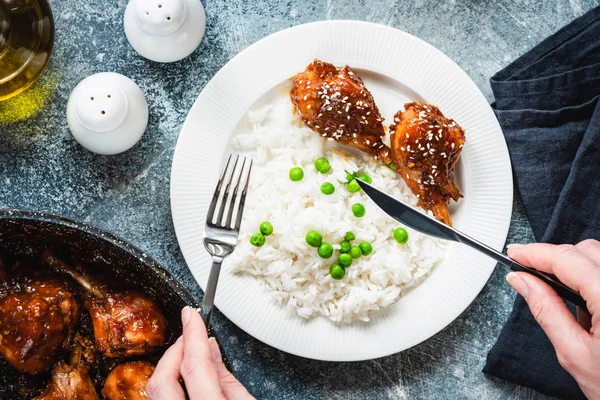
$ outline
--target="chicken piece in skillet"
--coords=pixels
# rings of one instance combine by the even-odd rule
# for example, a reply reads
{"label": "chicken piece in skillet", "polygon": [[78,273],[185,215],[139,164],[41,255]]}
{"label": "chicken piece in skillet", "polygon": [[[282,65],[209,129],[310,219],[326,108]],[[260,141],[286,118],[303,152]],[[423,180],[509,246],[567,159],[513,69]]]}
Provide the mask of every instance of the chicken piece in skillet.
{"label": "chicken piece in skillet", "polygon": [[33,400],[98,400],[99,398],[92,381],[88,373],[88,367],[82,364],[70,366],[63,361],[59,361],[53,369],[50,384],[42,394]]}
{"label": "chicken piece in skillet", "polygon": [[98,400],[99,398],[92,380],[89,373],[91,367],[97,368],[97,358],[95,353],[93,341],[87,337],[77,333],[73,340],[73,349],[69,357],[69,364],[63,361],[59,361],[53,368],[50,383],[41,395],[34,400]]}
{"label": "chicken piece in skillet", "polygon": [[97,356],[94,341],[90,338],[77,332],[73,340],[73,349],[69,357],[69,365],[75,366],[78,365],[83,365],[91,368],[98,369],[100,360]]}
{"label": "chicken piece in skillet", "polygon": [[104,285],[89,278],[67,265],[50,252],[45,252],[44,261],[51,267],[72,277],[84,288],[84,303],[91,317],[94,333],[96,350],[102,353],[107,357],[126,357],[146,354],[165,343],[167,321],[153,300],[139,292],[131,291],[117,291],[109,289]]}
{"label": "chicken piece in skillet", "polygon": [[394,118],[394,122],[390,127],[390,137],[392,156],[396,169],[411,190],[418,198],[418,205],[427,210],[431,210],[437,219],[451,226],[451,220],[447,207],[450,199],[457,201],[462,195],[454,182],[454,171],[465,142],[465,132],[454,120],[445,117],[437,107],[422,103],[406,103],[404,111],[398,111]]}
{"label": "chicken piece in skillet", "polygon": [[66,283],[59,280],[20,276],[7,285],[0,302],[0,354],[18,371],[30,374],[38,374],[50,370],[55,362],[58,355],[70,346],[75,326],[79,318],[79,308],[74,297]]}
{"label": "chicken piece in skillet", "polygon": [[138,292],[117,292],[109,290],[103,290],[104,297],[100,298],[88,293],[86,297],[85,304],[91,315],[97,349],[107,357],[134,356],[148,353],[165,343],[166,321],[164,317],[153,300]]}
{"label": "chicken piece in skillet", "polygon": [[110,373],[107,378],[101,394],[108,400],[147,400],[148,396],[146,392],[146,386],[155,370],[154,366],[148,362],[142,361],[134,361],[116,366]]}
{"label": "chicken piece in skillet", "polygon": [[291,100],[302,120],[307,126],[322,136],[335,140],[340,143],[358,148],[387,164],[391,163],[390,150],[382,141],[385,136],[383,120],[371,94],[366,88],[363,82],[352,70],[349,66],[338,68],[332,64],[315,59],[304,71],[297,74],[293,79],[293,86],[290,93]]}

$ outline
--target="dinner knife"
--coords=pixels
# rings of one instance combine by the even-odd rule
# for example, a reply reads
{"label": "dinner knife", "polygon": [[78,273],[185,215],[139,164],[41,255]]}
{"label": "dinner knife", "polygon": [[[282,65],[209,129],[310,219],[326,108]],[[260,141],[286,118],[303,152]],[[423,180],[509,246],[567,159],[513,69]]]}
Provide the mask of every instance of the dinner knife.
{"label": "dinner knife", "polygon": [[571,302],[587,312],[586,302],[578,293],[564,284],[554,275],[525,266],[513,260],[485,244],[433,218],[387,194],[361,179],[355,178],[366,194],[384,211],[394,219],[422,233],[442,239],[462,243],[467,245],[485,254],[514,271],[526,272],[539,278],[553,288],[560,297]]}

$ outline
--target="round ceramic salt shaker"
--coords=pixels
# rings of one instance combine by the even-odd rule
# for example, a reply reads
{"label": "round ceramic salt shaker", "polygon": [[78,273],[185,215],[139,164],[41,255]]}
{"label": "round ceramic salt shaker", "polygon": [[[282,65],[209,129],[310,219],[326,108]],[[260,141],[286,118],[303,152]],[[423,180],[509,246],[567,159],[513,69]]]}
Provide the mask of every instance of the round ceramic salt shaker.
{"label": "round ceramic salt shaker", "polygon": [[142,56],[153,61],[166,63],[180,60],[190,55],[199,45],[204,35],[206,23],[206,17],[204,9],[200,0],[130,0],[125,11],[124,26],[127,39],[134,49]]}
{"label": "round ceramic salt shaker", "polygon": [[146,128],[148,120],[148,106],[142,90],[130,79],[118,73],[105,72],[96,74],[88,77],[79,83],[71,93],[67,106],[67,120],[69,128],[75,139],[84,147],[92,152],[104,155],[112,155],[124,152],[134,146],[140,139]]}

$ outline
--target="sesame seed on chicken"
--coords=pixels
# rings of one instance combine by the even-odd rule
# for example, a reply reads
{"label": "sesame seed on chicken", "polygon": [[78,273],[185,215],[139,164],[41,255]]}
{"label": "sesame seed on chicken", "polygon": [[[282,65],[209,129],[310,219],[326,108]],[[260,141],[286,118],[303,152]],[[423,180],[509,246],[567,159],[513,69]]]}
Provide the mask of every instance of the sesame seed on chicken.
{"label": "sesame seed on chicken", "polygon": [[391,163],[390,150],[382,141],[385,136],[383,120],[371,94],[366,88],[363,82],[352,70],[348,65],[338,69],[332,64],[315,59],[304,71],[297,74],[293,79],[293,86],[290,94],[291,100],[304,123],[313,130],[322,136],[340,143],[358,148],[387,164]]}
{"label": "sesame seed on chicken", "polygon": [[405,104],[405,111],[398,111],[394,117],[394,122],[390,127],[392,157],[397,170],[412,191],[419,199],[418,203],[420,207],[432,211],[437,219],[451,226],[451,221],[447,208],[450,199],[457,201],[462,195],[454,182],[454,171],[465,142],[465,131],[453,120],[445,117],[437,107],[427,104],[414,102]]}

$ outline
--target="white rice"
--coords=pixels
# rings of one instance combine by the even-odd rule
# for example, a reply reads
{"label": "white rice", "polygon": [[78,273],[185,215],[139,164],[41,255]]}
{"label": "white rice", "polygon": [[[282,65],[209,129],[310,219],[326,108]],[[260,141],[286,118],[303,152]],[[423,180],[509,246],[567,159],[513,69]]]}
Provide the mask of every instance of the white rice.
{"label": "white rice", "polygon": [[[237,272],[250,274],[263,284],[276,301],[302,317],[324,316],[335,322],[368,321],[370,313],[386,307],[397,301],[403,291],[418,284],[443,257],[444,245],[442,241],[426,236],[407,228],[409,233],[408,244],[397,244],[392,232],[401,225],[378,208],[363,192],[351,193],[347,190],[345,170],[364,172],[371,177],[375,186],[382,188],[394,196],[415,206],[416,199],[395,172],[360,151],[326,140],[303,125],[297,117],[288,112],[289,117],[270,118],[271,107],[249,112],[249,119],[252,129],[234,136],[233,148],[240,153],[252,155],[255,159],[239,242],[235,251],[226,263]],[[329,273],[329,267],[337,261],[339,245],[348,230],[356,234],[354,245],[366,240],[373,245],[373,254],[354,259],[342,280],[333,280]],[[316,249],[306,245],[305,236],[311,229],[323,234],[323,240],[332,243],[335,249],[333,258],[323,259],[318,256]],[[270,221],[274,228],[273,234],[267,237],[265,245],[257,249],[249,243],[250,236],[257,232],[262,221]],[[332,170],[324,175],[316,172],[313,163],[319,157],[328,158]],[[297,183],[289,179],[289,170],[296,165],[304,169],[304,178]],[[366,208],[366,215],[359,219],[352,214],[351,207],[355,203],[362,203]],[[320,186],[325,180],[334,184],[335,192],[328,196],[321,193]]]}

